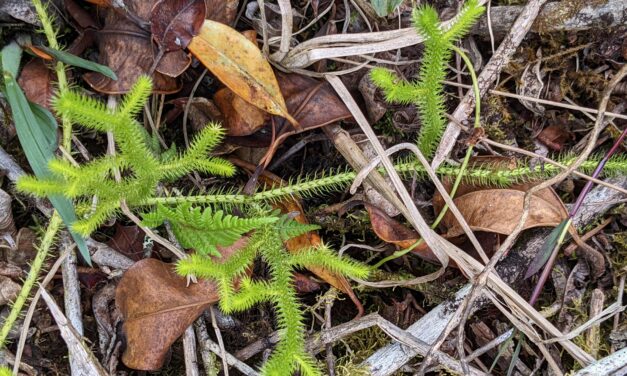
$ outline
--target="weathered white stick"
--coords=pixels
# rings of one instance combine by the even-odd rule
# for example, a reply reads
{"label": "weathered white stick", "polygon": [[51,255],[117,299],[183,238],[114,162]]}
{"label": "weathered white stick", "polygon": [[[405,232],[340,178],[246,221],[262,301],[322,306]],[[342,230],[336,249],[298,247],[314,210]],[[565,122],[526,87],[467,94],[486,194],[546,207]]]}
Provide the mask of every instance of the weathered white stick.
{"label": "weathered white stick", "polygon": [[627,374],[627,347],[622,349],[578,371],[574,376],[587,376],[610,375],[618,376]]}
{"label": "weathered white stick", "polygon": [[59,328],[62,337],[66,343],[71,356],[74,360],[77,369],[72,371],[74,376],[90,375],[91,376],[107,376],[106,372],[99,363],[97,359],[87,346],[83,342],[80,335],[68,320],[54,300],[45,289],[41,289],[41,296],[48,306],[53,317]]}
{"label": "weathered white stick", "polygon": [[196,350],[196,340],[194,331],[193,326],[189,326],[185,331],[183,335],[183,339],[184,355],[185,362],[186,376],[201,376],[198,368]]}
{"label": "weathered white stick", "polygon": [[[83,328],[81,302],[80,295],[80,287],[78,279],[78,273],[76,267],[77,260],[75,250],[70,249],[74,247],[73,241],[67,236],[63,236],[63,242],[64,248],[69,250],[68,255],[63,261],[61,266],[64,290],[64,300],[65,314],[72,326],[81,337],[83,334]],[[72,375],[81,375],[82,366],[76,358],[70,354],[70,367]]]}

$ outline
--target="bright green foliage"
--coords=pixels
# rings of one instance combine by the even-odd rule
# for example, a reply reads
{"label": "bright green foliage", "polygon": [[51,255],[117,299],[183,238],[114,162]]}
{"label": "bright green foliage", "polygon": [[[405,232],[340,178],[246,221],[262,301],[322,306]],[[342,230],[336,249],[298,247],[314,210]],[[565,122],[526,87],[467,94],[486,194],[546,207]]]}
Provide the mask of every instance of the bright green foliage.
{"label": "bright green foliage", "polygon": [[[152,86],[150,79],[146,77],[141,77],[116,110],[108,109],[105,104],[94,99],[67,90],[54,100],[53,105],[58,115],[63,116],[90,129],[113,134],[118,150],[116,155],[104,156],[81,166],[77,166],[63,159],[52,160],[48,166],[52,176],[48,178],[22,177],[17,184],[19,190],[42,197],[53,195],[63,195],[71,199],[78,199],[85,211],[84,216],[73,224],[72,228],[80,234],[88,235],[119,210],[122,199],[130,206],[139,205],[149,198],[153,197],[158,183],[163,181],[174,180],[192,171],[199,171],[228,177],[234,173],[234,167],[229,162],[219,158],[211,157],[207,154],[223,138],[223,130],[216,125],[210,124],[199,133],[185,153],[175,156],[164,157],[153,151],[149,135],[135,118],[141,110],[151,92]],[[92,209],[92,199],[95,195],[95,204]],[[116,174],[120,175],[120,181],[116,181]]]}
{"label": "bright green foliage", "polygon": [[11,376],[12,374],[12,370],[7,367],[3,366],[1,367],[0,368],[0,376]]}
{"label": "bright green foliage", "polygon": [[[237,251],[229,259],[219,263],[210,258],[199,255],[194,255],[177,263],[177,271],[182,275],[194,275],[215,280],[219,287],[221,309],[227,313],[246,310],[261,302],[272,302],[275,308],[280,340],[270,358],[262,368],[262,374],[272,376],[290,376],[299,370],[303,376],[322,375],[314,358],[305,351],[305,329],[302,311],[293,284],[292,269],[297,268],[317,266],[322,267],[334,272],[361,278],[367,277],[369,270],[366,266],[354,261],[339,257],[326,246],[303,250],[296,254],[291,254],[284,248],[283,240],[311,231],[312,225],[302,225],[285,215],[273,222],[260,226],[248,240],[244,247]],[[270,272],[270,279],[265,281],[253,280],[244,273],[258,255],[267,264]],[[264,213],[258,213],[252,217],[265,217]],[[239,288],[236,292],[236,283]]]}
{"label": "bright green foliage", "polygon": [[425,38],[424,45],[425,49],[419,74],[417,80],[413,82],[405,82],[386,69],[376,68],[371,71],[371,77],[374,83],[384,91],[387,101],[407,104],[412,103],[417,105],[421,116],[422,124],[418,140],[418,145],[423,154],[428,157],[432,156],[438,144],[446,125],[444,92],[442,83],[446,77],[446,66],[451,57],[453,44],[466,33],[483,12],[485,8],[478,5],[478,0],[468,0],[446,29],[440,26],[440,20],[435,9],[428,5],[424,5],[414,10],[413,17],[413,23],[418,32]]}
{"label": "bright green foliage", "polygon": [[173,210],[159,203],[154,212],[143,214],[143,223],[149,227],[157,227],[167,220],[170,224],[174,235],[183,247],[195,249],[201,255],[221,256],[216,247],[231,245],[245,233],[266,224],[274,223],[279,219],[275,216],[263,216],[251,218],[242,218],[227,214],[220,210],[214,212],[211,207],[207,207],[203,210],[199,207],[192,207],[190,203],[182,203]]}

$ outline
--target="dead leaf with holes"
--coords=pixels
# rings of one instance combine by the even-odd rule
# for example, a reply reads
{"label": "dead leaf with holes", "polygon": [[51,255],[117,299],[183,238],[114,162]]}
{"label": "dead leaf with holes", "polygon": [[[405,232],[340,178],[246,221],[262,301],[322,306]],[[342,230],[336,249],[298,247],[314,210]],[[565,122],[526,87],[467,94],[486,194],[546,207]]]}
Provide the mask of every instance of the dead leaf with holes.
{"label": "dead leaf with holes", "polygon": [[[153,65],[156,52],[152,45],[150,30],[146,27],[155,1],[129,0],[124,2],[125,10],[130,17],[126,17],[118,11],[110,7],[101,10],[104,14],[104,27],[99,32],[98,44],[99,56],[98,62],[109,67],[116,73],[119,80],[115,81],[97,72],[89,72],[83,75],[86,82],[96,91],[107,94],[122,94],[127,92],[137,80],[140,75],[147,74]],[[151,75],[153,82],[153,93],[169,94],[177,92],[181,87],[178,81],[173,77],[160,71],[160,67],[158,65],[156,71]],[[183,61],[178,67],[166,66],[165,73],[180,71],[183,65],[187,66],[189,62]],[[172,63],[165,55],[163,61]],[[184,52],[176,50],[176,55]]]}
{"label": "dead leaf with holes", "polygon": [[[155,259],[145,259],[136,263],[126,271],[116,289],[115,300],[124,320],[123,329],[127,345],[122,358],[123,363],[130,368],[149,371],[160,369],[170,347],[182,334],[202,313],[208,306],[217,302],[219,298],[216,286],[212,281],[201,280],[188,286],[187,280],[176,273],[172,264],[167,264]],[[248,238],[244,237],[228,247],[217,247],[223,256],[215,262],[222,262],[247,244]]]}

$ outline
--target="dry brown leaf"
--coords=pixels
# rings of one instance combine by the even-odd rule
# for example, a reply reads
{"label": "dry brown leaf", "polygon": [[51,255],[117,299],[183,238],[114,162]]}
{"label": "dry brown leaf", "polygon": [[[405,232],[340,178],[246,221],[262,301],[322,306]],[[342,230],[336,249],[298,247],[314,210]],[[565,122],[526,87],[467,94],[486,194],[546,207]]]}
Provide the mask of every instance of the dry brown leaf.
{"label": "dry brown leaf", "polygon": [[544,144],[549,148],[555,151],[559,151],[563,149],[566,142],[573,139],[573,135],[569,132],[562,126],[558,125],[550,125],[542,130],[537,136],[538,141],[542,142]]}
{"label": "dry brown leaf", "polygon": [[124,226],[116,223],[115,228],[115,232],[111,238],[106,243],[108,246],[135,261],[139,261],[144,257],[143,253],[144,249],[144,241],[145,233],[139,226],[135,225]]}
{"label": "dry brown leaf", "polygon": [[[382,240],[388,243],[396,245],[401,249],[409,248],[417,242],[420,238],[419,234],[414,230],[404,225],[387,215],[384,211],[369,203],[363,202],[368,212],[371,222],[372,227],[376,235]],[[412,250],[413,253],[426,260],[431,262],[438,263],[438,259],[424,242],[423,242]]]}
{"label": "dry brown leaf", "polygon": [[[115,81],[99,73],[89,72],[83,75],[84,79],[94,90],[108,94],[122,94],[127,92],[137,80],[140,75],[147,74],[154,62],[154,53],[150,33],[112,8],[102,9],[105,15],[103,32],[99,33],[98,43],[99,55],[99,63],[108,66],[116,73],[119,80]],[[153,86],[153,93],[169,94],[179,91],[180,85],[176,79],[160,72],[161,67],[157,66],[157,71],[152,74]],[[128,13],[134,15],[141,20],[148,20],[155,0],[126,0],[124,4]],[[167,66],[166,72],[181,71],[171,66]],[[188,66],[188,61],[181,61],[181,65]],[[165,55],[166,62],[173,63]]]}
{"label": "dry brown leaf", "polygon": [[160,73],[173,78],[180,76],[190,65],[192,60],[189,54],[182,50],[176,50],[165,53],[160,60],[155,70]]}
{"label": "dry brown leaf", "polygon": [[[530,182],[511,186],[509,189],[495,189],[481,185],[461,184],[453,201],[467,222],[469,226],[486,245],[485,249],[492,250],[498,248],[499,238],[496,234],[509,235],[520,219],[522,212],[525,193],[537,183]],[[545,226],[556,226],[568,216],[568,211],[552,188],[547,188],[536,192],[532,198],[529,216],[523,229]],[[403,248],[409,247],[419,239],[419,235],[413,230],[393,219],[380,209],[370,204],[364,203],[369,214],[374,232],[383,240]],[[463,229],[449,209],[442,220],[441,225],[445,232],[442,236],[459,245],[474,257],[474,247],[467,246]],[[490,166],[502,168],[516,168],[516,161],[511,158],[478,157],[473,159],[472,164],[476,166]],[[414,252],[425,260],[437,262],[437,259],[426,245],[420,245]],[[433,198],[433,206],[436,213],[440,212],[445,204],[441,195],[437,191]],[[451,179],[444,181],[445,188],[450,191]]]}
{"label": "dry brown leaf", "polygon": [[[136,263],[126,271],[116,289],[116,304],[124,319],[123,331],[126,337],[127,346],[122,358],[125,365],[131,368],[141,370],[156,370],[161,368],[169,348],[209,305],[217,302],[219,298],[215,284],[207,280],[201,280],[188,286],[185,278],[176,274],[172,264],[167,264],[155,259],[145,259]],[[249,238],[242,238],[229,247],[218,247],[223,257],[216,262],[228,259],[233,253],[245,245]]]}
{"label": "dry brown leaf", "polygon": [[239,0],[205,0],[206,7],[207,11],[206,18],[215,21],[228,25],[232,24],[236,17],[239,3]]}
{"label": "dry brown leaf", "polygon": [[[513,189],[487,189],[479,191],[468,193],[454,199],[455,204],[473,231],[480,231],[493,232],[505,235],[509,235],[517,225],[522,214],[525,192]],[[552,227],[559,225],[566,217],[560,207],[538,195],[534,195],[531,200],[529,215],[524,225],[524,229],[543,226]],[[446,237],[454,237],[464,234],[462,227],[455,218],[451,211],[447,211],[442,221],[447,230]]]}
{"label": "dry brown leaf", "polygon": [[171,264],[167,264],[155,259],[145,259],[134,264],[123,276],[116,290],[116,303],[124,318],[123,330],[126,337],[127,347],[122,358],[123,363],[130,368],[149,371],[161,368],[169,348],[193,321],[210,305],[218,301],[218,294],[214,283],[204,280],[191,284],[188,288],[186,279],[176,274]]}
{"label": "dry brown leaf", "polygon": [[353,117],[344,103],[337,95],[328,82],[297,74],[289,74],[277,72],[277,77],[281,91],[286,101],[288,110],[296,119],[303,130],[308,130],[316,128]]}
{"label": "dry brown leaf", "polygon": [[308,276],[294,271],[293,276],[294,282],[294,286],[295,290],[299,293],[309,293],[314,292],[320,290],[320,284],[318,283]]}
{"label": "dry brown leaf", "polygon": [[264,126],[267,120],[269,120],[269,115],[258,108],[245,101],[228,88],[223,88],[217,91],[213,99],[225,118],[225,125],[228,136],[244,136],[251,135]]}
{"label": "dry brown leaf", "polygon": [[[350,118],[352,116],[344,104],[338,97],[327,82],[322,82],[313,78],[296,74],[287,74],[280,72],[276,72],[277,80],[288,110],[300,124],[300,131],[315,129],[331,123]],[[224,115],[226,120],[226,126],[230,136],[246,136],[252,134],[267,124],[269,117],[256,107],[244,101],[227,88],[218,91],[214,99]]]}
{"label": "dry brown leaf", "polygon": [[[218,122],[224,124],[224,119],[219,109],[213,101],[203,97],[194,97],[190,105],[189,106],[188,117],[191,127],[195,131],[199,131],[205,127],[210,122]],[[186,109],[189,97],[183,97],[171,100],[168,104],[173,104],[174,108],[165,115],[165,122],[169,124],[177,119]]]}
{"label": "dry brown leaf", "polygon": [[[510,234],[519,221],[522,213],[525,193],[538,183],[536,181],[511,185],[508,189],[495,189],[481,185],[461,184],[453,200],[473,231],[486,231],[506,235]],[[556,226],[568,216],[568,212],[560,198],[551,187],[536,192],[532,198],[529,216],[524,225],[524,229],[546,226],[551,227]],[[484,166],[488,165],[501,168],[516,168],[516,162],[513,158],[491,157],[473,158],[473,166]],[[455,237],[463,234],[463,230],[451,212],[448,210],[442,221],[442,226],[447,229],[446,237]],[[433,200],[434,211],[439,214],[445,204],[441,195],[436,191]],[[446,188],[450,192],[451,180],[444,182]]]}
{"label": "dry brown leaf", "polygon": [[49,69],[41,59],[35,58],[28,62],[21,71],[18,81],[19,85],[23,90],[28,100],[45,108],[50,108],[50,101],[53,95],[54,89],[54,84],[56,80],[56,76],[53,71]]}
{"label": "dry brown leaf", "polygon": [[232,28],[221,23],[209,20],[205,20],[198,35],[191,40],[188,49],[222,82],[236,94],[248,102],[270,113],[284,117],[297,127],[297,123],[288,112],[276,79],[271,67],[254,43]]}
{"label": "dry brown leaf", "polygon": [[198,32],[205,18],[206,8],[204,0],[159,0],[154,6],[151,11],[150,19],[151,25],[151,30],[153,38],[166,52],[184,49]]}

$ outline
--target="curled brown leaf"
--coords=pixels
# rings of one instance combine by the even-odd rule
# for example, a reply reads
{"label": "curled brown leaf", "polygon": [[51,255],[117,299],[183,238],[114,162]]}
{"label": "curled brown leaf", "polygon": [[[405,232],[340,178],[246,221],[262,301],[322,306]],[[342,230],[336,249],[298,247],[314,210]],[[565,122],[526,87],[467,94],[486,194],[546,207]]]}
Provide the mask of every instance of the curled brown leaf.
{"label": "curled brown leaf", "polygon": [[[122,314],[124,322],[123,329],[127,346],[122,358],[123,363],[130,368],[142,370],[156,370],[161,368],[169,348],[209,305],[216,303],[219,298],[214,282],[201,280],[188,286],[187,280],[176,273],[172,264],[167,264],[155,259],[145,259],[136,263],[126,271],[116,289],[116,304]],[[235,252],[247,244],[248,238],[244,237],[228,247],[218,247],[223,257],[215,261],[222,262],[227,259]]]}

